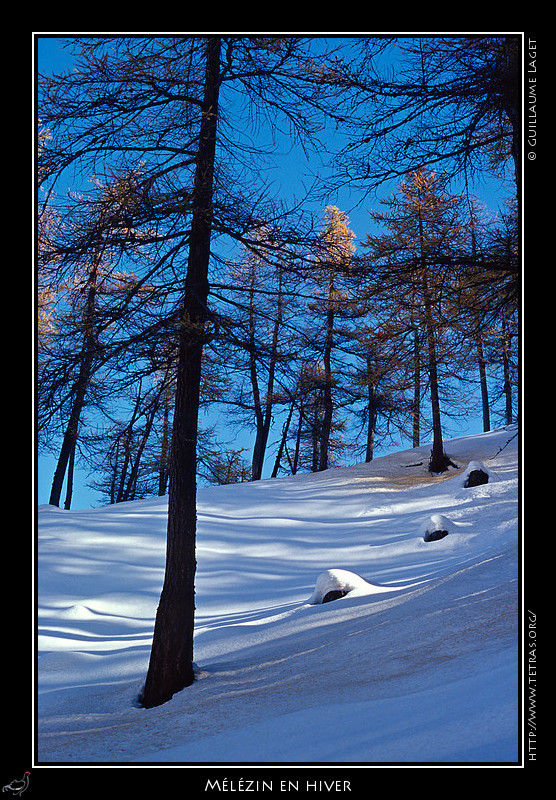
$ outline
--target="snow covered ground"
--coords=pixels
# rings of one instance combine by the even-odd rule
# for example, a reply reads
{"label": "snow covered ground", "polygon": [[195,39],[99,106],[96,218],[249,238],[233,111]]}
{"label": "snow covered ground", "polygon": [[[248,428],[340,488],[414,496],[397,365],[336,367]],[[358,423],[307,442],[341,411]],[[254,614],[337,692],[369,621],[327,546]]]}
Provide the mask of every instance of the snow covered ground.
{"label": "snow covered ground", "polygon": [[[517,763],[520,757],[518,647],[518,428],[512,426],[485,434],[447,441],[446,451],[459,468],[434,478],[426,473],[429,446],[382,457],[370,463],[320,473],[199,490],[197,606],[195,652],[199,680],[162,706],[146,711],[135,702],[146,673],[154,620],[164,573],[166,498],[157,498],[80,511],[64,511],[47,505],[39,508],[37,627],[37,764],[424,764]],[[471,461],[479,461],[489,474],[489,483],[464,489],[465,471]],[[347,576],[349,592],[342,599],[321,603],[330,576],[334,585]],[[449,534],[436,541],[424,541],[424,534],[440,520]]]}

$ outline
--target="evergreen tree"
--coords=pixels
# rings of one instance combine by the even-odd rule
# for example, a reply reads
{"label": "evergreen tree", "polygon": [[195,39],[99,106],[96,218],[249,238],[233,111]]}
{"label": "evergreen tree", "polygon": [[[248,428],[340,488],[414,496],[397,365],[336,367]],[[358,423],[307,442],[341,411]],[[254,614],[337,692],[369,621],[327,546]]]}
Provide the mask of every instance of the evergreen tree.
{"label": "evergreen tree", "polygon": [[[295,388],[289,391],[289,395],[291,404],[287,422],[284,428],[273,472],[273,478],[277,473],[284,454],[290,473],[294,475],[303,470],[313,472],[320,471],[322,444],[326,424],[326,388],[328,380],[321,362],[305,358],[298,366],[299,371],[295,381]],[[333,406],[332,422],[328,436],[327,462],[329,467],[336,465],[346,446],[343,436],[346,426],[345,420],[340,417],[337,408]]]}
{"label": "evergreen tree", "polygon": [[335,70],[323,75],[323,79],[346,90],[345,124],[350,130],[350,143],[342,151],[339,164],[352,183],[357,182],[369,189],[417,170],[443,169],[451,178],[463,174],[467,181],[475,174],[482,176],[491,169],[504,173],[509,163],[515,180],[516,198],[521,195],[520,180],[522,139],[521,110],[521,37],[515,34],[498,36],[480,35],[436,37],[359,37],[355,45],[360,51],[359,56],[337,65]]}
{"label": "evergreen tree", "polygon": [[225,485],[243,482],[251,480],[251,471],[248,464],[243,457],[244,448],[236,449],[223,447],[220,445],[215,448],[205,449],[200,457],[200,473],[209,484],[218,485]]}
{"label": "evergreen tree", "polygon": [[[373,219],[386,227],[387,233],[375,236],[368,235],[365,245],[375,269],[380,265],[379,273],[383,276],[385,290],[394,293],[408,310],[410,327],[415,329],[415,342],[422,342],[427,370],[433,429],[433,443],[429,468],[432,473],[444,472],[450,463],[443,446],[440,401],[439,344],[443,320],[442,315],[438,312],[449,276],[445,268],[446,258],[456,251],[460,240],[459,199],[444,194],[435,175],[419,171],[411,174],[406,181],[400,183],[400,194],[383,202],[389,208],[386,213],[372,212]],[[421,353],[416,352],[416,371],[420,369]]]}
{"label": "evergreen tree", "polygon": [[[341,329],[342,319],[351,309],[351,298],[346,284],[351,272],[351,265],[355,247],[353,241],[356,235],[350,230],[347,215],[334,206],[326,206],[318,250],[311,273],[311,282],[314,287],[315,299],[308,304],[310,315],[317,327],[313,334],[313,342],[322,360],[322,377],[318,381],[321,385],[322,400],[322,417],[319,429],[318,461],[315,454],[314,465],[319,470],[328,469],[330,444],[335,408],[334,393],[337,382],[333,367],[333,350],[346,334]],[[321,417],[315,405],[315,420]]]}
{"label": "evergreen tree", "polygon": [[370,321],[358,324],[351,350],[356,358],[355,366],[348,372],[350,390],[358,407],[356,415],[362,422],[361,428],[364,432],[364,456],[366,463],[373,460],[379,420],[383,420],[385,431],[398,430],[405,432],[408,405],[406,397],[408,382],[402,351],[398,346],[395,334],[384,321],[379,321],[373,314]]}
{"label": "evergreen tree", "polygon": [[[136,181],[136,171],[112,177],[108,184],[94,179],[89,195],[72,192],[56,212],[56,225],[51,224],[51,205],[41,211],[39,228],[42,275],[47,276],[48,284],[43,285],[38,306],[40,335],[38,345],[41,370],[38,377],[39,429],[51,434],[57,416],[62,439],[50,495],[50,504],[59,505],[64,478],[69,479],[65,507],[70,508],[72,475],[79,430],[87,404],[100,405],[113,389],[107,376],[113,370],[112,355],[119,350],[117,340],[123,330],[131,336],[131,328],[125,326],[153,299],[147,287],[140,287],[133,274],[120,271],[118,248],[114,246],[114,237],[122,234],[124,227],[119,218],[122,201],[128,186]],[[130,258],[139,255],[141,249],[132,244],[128,250]],[[103,379],[94,383],[94,378],[102,369]],[[46,321],[50,328],[46,335]]]}
{"label": "evergreen tree", "polygon": [[203,350],[214,322],[209,305],[211,247],[214,231],[245,242],[255,219],[277,220],[282,211],[271,210],[266,187],[260,185],[263,149],[250,143],[261,136],[259,122],[269,120],[271,130],[278,131],[276,119],[286,123],[285,137],[311,145],[337,92],[314,77],[309,42],[297,37],[107,37],[76,40],[81,54],[75,71],[43,80],[39,89],[41,114],[52,135],[46,165],[46,179],[55,183],[71,164],[90,174],[117,163],[119,170],[142,161],[141,179],[128,189],[129,204],[119,202],[117,225],[110,224],[112,246],[124,248],[139,240],[148,245],[153,258],[142,279],[156,277],[159,287],[165,287],[172,312],[164,318],[164,311],[139,340],[156,348],[156,338],[166,336],[171,322],[178,334],[179,351],[171,449],[166,573],[156,620],[151,657],[142,699],[146,707],[162,704],[193,681],[193,640],[196,512],[196,459]]}
{"label": "evergreen tree", "polygon": [[280,253],[277,257],[272,254],[273,232],[264,225],[252,235],[259,246],[259,250],[245,249],[239,262],[231,264],[225,279],[227,286],[225,305],[228,313],[220,315],[218,348],[215,357],[221,368],[229,377],[229,390],[224,401],[231,418],[249,429],[254,426],[255,433],[251,467],[251,480],[261,479],[272,423],[277,405],[281,405],[281,385],[284,379],[283,372],[292,360],[292,318],[298,309],[297,295],[299,291],[299,282],[292,277],[293,253]]}

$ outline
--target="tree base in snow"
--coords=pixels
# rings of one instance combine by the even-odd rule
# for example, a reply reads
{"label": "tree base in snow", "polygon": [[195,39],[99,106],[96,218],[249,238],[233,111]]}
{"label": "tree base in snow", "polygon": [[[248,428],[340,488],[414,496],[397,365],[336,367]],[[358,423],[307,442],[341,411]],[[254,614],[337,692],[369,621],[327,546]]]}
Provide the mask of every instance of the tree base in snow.
{"label": "tree base in snow", "polygon": [[428,467],[428,471],[433,474],[440,474],[447,471],[450,466],[458,470],[458,466],[444,453],[440,456],[433,456],[431,452],[431,458]]}

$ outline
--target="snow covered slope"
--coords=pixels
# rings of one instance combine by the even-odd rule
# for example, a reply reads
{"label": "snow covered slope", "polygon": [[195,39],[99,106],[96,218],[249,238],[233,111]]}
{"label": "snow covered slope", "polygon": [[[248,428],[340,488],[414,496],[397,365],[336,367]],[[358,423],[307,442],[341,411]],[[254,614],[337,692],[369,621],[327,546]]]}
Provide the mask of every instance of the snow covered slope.
{"label": "snow covered slope", "polygon": [[[204,489],[199,492],[197,609],[195,651],[199,679],[163,706],[145,711],[135,702],[146,673],[154,620],[164,573],[166,499],[157,498],[78,512],[40,506],[38,540],[38,763],[369,763],[515,763],[518,759],[518,430],[512,426],[485,434],[447,441],[446,450],[458,467],[437,478],[426,474],[429,447],[396,453],[366,464],[314,474]],[[316,582],[328,569],[355,573],[353,590],[333,602],[320,603]],[[489,483],[464,489],[465,470],[471,461],[480,461],[489,473]],[[442,519],[449,534],[437,541],[423,541],[432,516]]]}

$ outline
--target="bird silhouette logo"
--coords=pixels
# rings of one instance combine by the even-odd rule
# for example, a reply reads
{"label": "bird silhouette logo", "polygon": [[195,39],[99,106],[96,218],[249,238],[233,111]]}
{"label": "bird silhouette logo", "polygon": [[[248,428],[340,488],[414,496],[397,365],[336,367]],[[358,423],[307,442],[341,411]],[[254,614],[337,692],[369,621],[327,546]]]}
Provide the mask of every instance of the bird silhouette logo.
{"label": "bird silhouette logo", "polygon": [[4,785],[1,791],[5,792],[7,791],[12,792],[13,796],[20,796],[27,788],[29,784],[29,771],[26,771],[23,776],[22,780],[14,780],[8,784]]}

